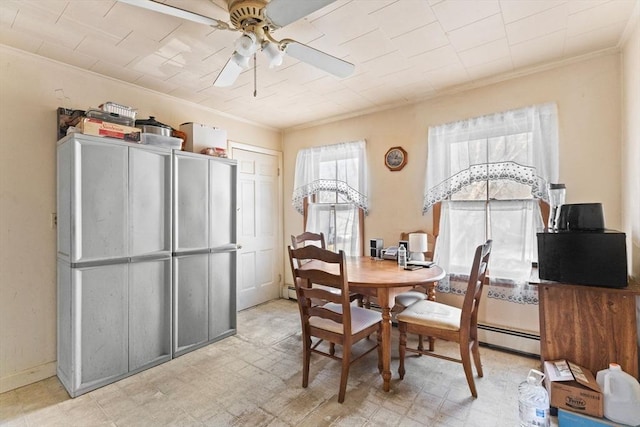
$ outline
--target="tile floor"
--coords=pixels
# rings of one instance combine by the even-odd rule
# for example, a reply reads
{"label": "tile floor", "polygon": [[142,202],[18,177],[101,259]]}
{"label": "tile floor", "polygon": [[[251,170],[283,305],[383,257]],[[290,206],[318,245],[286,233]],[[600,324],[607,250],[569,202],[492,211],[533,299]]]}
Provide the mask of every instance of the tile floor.
{"label": "tile floor", "polygon": [[[406,361],[406,378],[401,382],[397,375],[397,330],[393,327],[392,354],[392,391],[382,392],[375,351],[352,366],[344,405],[337,403],[340,363],[313,354],[309,388],[301,388],[301,349],[297,303],[289,300],[276,300],[238,313],[238,334],[177,358],[169,362],[71,400],[60,382],[53,377],[0,395],[0,426],[336,426],[496,426],[517,427],[517,387],[531,368],[537,368],[540,361],[482,347],[481,352],[485,376],[476,380],[479,395],[478,399],[471,398],[461,365],[429,357],[411,357]],[[437,347],[456,353],[456,346],[438,340]],[[551,425],[558,425],[553,417]]]}

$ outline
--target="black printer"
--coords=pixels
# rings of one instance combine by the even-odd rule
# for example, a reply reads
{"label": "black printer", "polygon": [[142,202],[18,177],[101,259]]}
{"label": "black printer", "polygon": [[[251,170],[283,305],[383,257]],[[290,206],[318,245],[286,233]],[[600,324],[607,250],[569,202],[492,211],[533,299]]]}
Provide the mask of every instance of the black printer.
{"label": "black printer", "polygon": [[560,209],[557,231],[548,230],[537,234],[538,252],[538,267],[540,279],[569,283],[616,288],[626,287],[628,282],[625,233],[604,228],[604,217],[601,203],[563,204]]}

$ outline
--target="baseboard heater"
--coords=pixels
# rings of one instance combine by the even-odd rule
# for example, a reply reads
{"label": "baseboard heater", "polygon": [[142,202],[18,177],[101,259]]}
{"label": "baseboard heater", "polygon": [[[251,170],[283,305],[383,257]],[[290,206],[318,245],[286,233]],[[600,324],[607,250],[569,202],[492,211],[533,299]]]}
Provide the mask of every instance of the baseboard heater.
{"label": "baseboard heater", "polygon": [[526,357],[539,358],[539,354],[540,336],[535,334],[503,328],[491,325],[483,324],[478,324],[480,343],[483,346],[521,355]]}

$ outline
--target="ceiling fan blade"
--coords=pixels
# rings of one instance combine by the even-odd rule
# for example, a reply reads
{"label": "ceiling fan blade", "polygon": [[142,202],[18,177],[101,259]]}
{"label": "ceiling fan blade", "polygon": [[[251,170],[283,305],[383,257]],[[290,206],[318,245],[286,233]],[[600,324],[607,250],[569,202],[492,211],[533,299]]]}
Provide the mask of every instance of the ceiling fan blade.
{"label": "ceiling fan blade", "polygon": [[355,68],[354,64],[352,64],[343,60],[295,41],[288,41],[286,45],[286,54],[334,75],[342,78],[347,77],[352,74]]}
{"label": "ceiling fan blade", "polygon": [[186,10],[171,6],[151,0],[117,0],[121,2],[150,10],[191,21],[207,25],[217,29],[230,29],[230,26],[226,22],[191,12]]}
{"label": "ceiling fan blade", "polygon": [[216,78],[212,86],[219,87],[228,87],[232,85],[237,79],[243,70],[243,68],[235,61],[233,56],[229,58],[229,59]]}
{"label": "ceiling fan blade", "polygon": [[275,29],[285,26],[322,8],[337,0],[271,0],[266,6],[263,12],[265,16]]}

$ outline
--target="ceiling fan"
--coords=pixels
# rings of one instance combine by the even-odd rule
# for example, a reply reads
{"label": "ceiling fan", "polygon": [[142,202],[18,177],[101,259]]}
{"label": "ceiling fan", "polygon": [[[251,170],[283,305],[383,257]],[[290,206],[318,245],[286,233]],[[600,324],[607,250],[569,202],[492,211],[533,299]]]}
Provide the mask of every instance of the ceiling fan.
{"label": "ceiling fan", "polygon": [[125,3],[210,26],[217,29],[242,32],[242,34],[234,43],[235,50],[214,81],[214,86],[221,87],[232,86],[242,71],[248,68],[250,59],[259,49],[268,56],[271,68],[281,65],[285,54],[341,78],[351,75],[355,68],[353,64],[291,39],[277,40],[272,36],[272,32],[310,14],[335,1],[329,0],[228,0],[228,8],[232,24],[152,0],[117,0]]}

